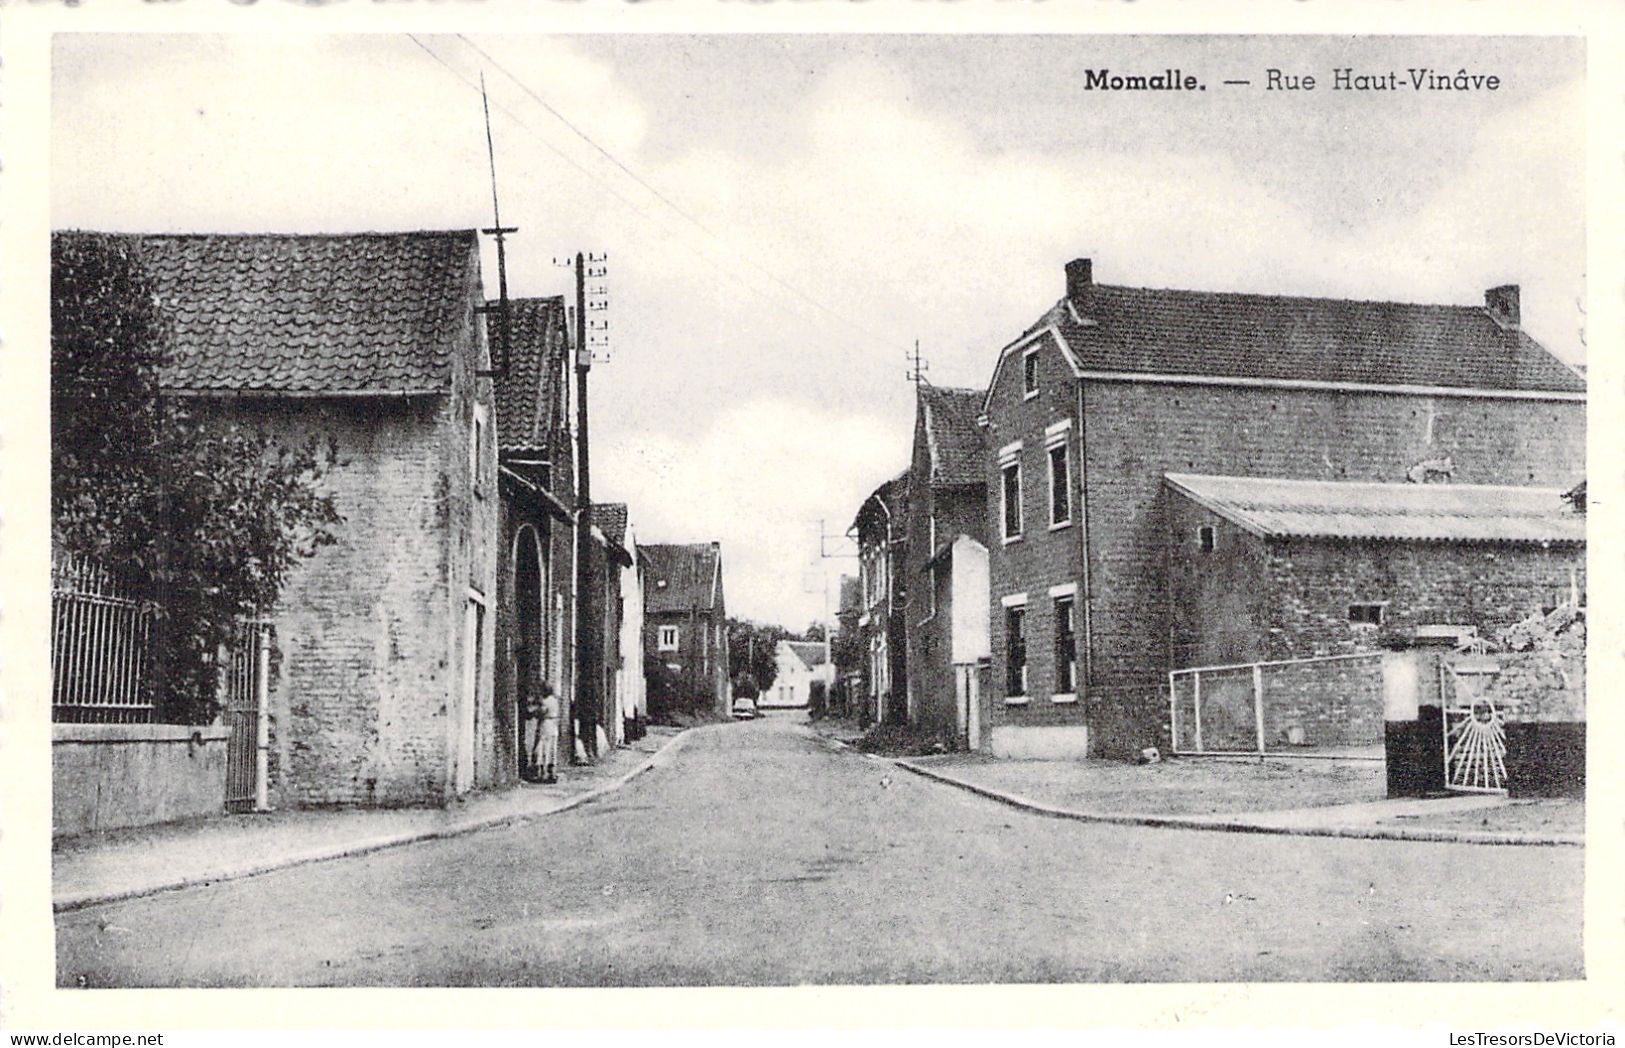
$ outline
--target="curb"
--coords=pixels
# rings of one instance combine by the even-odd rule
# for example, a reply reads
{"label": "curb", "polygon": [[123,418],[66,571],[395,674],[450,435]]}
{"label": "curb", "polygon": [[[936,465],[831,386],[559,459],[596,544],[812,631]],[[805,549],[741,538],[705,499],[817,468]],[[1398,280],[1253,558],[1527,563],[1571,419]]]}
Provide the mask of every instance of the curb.
{"label": "curb", "polygon": [[342,858],[362,855],[417,842],[455,837],[487,829],[519,825],[576,808],[617,790],[651,769],[670,763],[671,756],[694,730],[686,728],[629,771],[601,786],[537,810],[491,815],[449,825],[368,838],[255,864],[109,892],[89,893],[52,900],[53,913],[63,913],[170,891],[246,878],[284,869]]}
{"label": "curb", "polygon": [[1282,835],[1456,843],[1510,846],[1555,846],[1584,847],[1584,835],[1562,834],[1546,835],[1371,826],[1291,826],[1258,822],[1231,816],[1168,816],[1081,812],[1049,805],[1017,795],[970,783],[895,757],[891,763],[922,777],[976,794],[1016,808],[1049,817],[1086,822],[1159,828]]}

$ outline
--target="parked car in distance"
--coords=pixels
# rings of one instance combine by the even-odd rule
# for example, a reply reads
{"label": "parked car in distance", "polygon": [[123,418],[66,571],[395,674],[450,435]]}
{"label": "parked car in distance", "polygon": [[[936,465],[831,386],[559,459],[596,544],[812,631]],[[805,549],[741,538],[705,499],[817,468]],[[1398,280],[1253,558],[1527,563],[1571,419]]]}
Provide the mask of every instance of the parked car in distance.
{"label": "parked car in distance", "polygon": [[733,719],[746,720],[758,718],[759,714],[755,701],[749,698],[740,697],[735,699],[731,711]]}

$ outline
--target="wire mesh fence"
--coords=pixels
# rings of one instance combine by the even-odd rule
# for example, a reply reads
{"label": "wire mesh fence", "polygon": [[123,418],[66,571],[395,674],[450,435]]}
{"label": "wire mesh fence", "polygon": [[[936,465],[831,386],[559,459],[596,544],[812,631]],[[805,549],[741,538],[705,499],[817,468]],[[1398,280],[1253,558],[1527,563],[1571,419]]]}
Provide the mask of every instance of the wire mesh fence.
{"label": "wire mesh fence", "polygon": [[1175,754],[1196,755],[1248,754],[1253,755],[1381,758],[1383,742],[1383,700],[1380,652],[1180,669],[1169,673],[1171,728]]}

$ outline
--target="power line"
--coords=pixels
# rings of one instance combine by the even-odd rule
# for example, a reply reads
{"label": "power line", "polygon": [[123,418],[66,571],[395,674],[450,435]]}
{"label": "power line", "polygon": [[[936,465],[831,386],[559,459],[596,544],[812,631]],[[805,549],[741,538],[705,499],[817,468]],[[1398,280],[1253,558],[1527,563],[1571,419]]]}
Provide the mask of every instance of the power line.
{"label": "power line", "polygon": [[[546,148],[579,172],[599,184],[614,197],[669,237],[686,240],[685,235],[665,223],[550,141],[547,136],[506,105],[496,101],[495,107],[516,124],[530,133]],[[488,60],[535,101],[572,131],[610,159],[638,183],[688,222],[714,239],[721,240],[713,231],[664,196],[573,125],[507,69],[465,39],[469,46]],[[885,345],[869,329],[835,311],[742,254],[733,252],[737,259],[828,317],[879,345]],[[742,274],[726,265],[726,260],[692,244],[686,244],[686,250],[730,273],[737,284],[784,311],[785,305],[775,301],[761,288],[741,278]],[[471,90],[480,91],[479,85],[428,46],[414,34],[406,35],[422,51]]]}
{"label": "power line", "polygon": [[[462,34],[457,34],[458,38],[480,55],[566,127],[681,217],[712,238],[720,241],[721,237],[704,223],[677,204],[589,136],[487,52]],[[743,253],[735,252],[735,257],[787,290],[839,322],[863,331],[856,324],[781,278]]]}

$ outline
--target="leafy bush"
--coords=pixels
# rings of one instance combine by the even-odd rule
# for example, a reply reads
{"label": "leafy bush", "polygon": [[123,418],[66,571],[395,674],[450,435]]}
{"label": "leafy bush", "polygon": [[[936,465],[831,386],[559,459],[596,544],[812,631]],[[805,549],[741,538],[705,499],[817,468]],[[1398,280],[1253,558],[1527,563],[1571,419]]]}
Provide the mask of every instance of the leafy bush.
{"label": "leafy bush", "polygon": [[239,619],[271,610],[295,564],[336,540],[332,529],[343,520],[321,484],[335,453],[314,441],[295,449],[221,418],[210,418],[160,390],[160,373],[168,358],[170,332],[132,244],[126,239],[76,234],[53,237],[51,291],[52,526],[55,549],[115,567],[136,593],[156,606],[145,685],[163,720],[205,724],[217,715],[218,651],[234,637]]}

